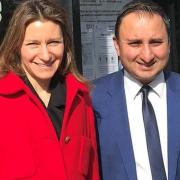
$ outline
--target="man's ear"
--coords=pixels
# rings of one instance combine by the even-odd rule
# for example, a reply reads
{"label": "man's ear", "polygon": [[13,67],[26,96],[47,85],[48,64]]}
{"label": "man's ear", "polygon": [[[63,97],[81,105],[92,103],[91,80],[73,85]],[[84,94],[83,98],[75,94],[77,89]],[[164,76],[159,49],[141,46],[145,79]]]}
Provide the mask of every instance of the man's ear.
{"label": "man's ear", "polygon": [[170,40],[169,42],[169,50],[168,51],[170,55],[171,45]]}
{"label": "man's ear", "polygon": [[116,50],[117,55],[119,58],[120,54],[120,49],[118,41],[118,39],[114,36],[113,38],[114,46]]}

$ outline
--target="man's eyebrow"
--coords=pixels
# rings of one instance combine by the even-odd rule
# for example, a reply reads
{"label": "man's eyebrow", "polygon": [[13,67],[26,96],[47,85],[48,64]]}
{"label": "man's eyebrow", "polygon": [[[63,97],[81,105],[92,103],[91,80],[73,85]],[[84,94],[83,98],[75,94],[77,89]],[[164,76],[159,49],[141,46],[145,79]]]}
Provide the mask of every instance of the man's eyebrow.
{"label": "man's eyebrow", "polygon": [[152,42],[160,42],[164,40],[161,38],[153,38],[149,41]]}
{"label": "man's eyebrow", "polygon": [[130,42],[134,42],[141,43],[143,41],[140,39],[126,39],[126,41],[132,43]]}

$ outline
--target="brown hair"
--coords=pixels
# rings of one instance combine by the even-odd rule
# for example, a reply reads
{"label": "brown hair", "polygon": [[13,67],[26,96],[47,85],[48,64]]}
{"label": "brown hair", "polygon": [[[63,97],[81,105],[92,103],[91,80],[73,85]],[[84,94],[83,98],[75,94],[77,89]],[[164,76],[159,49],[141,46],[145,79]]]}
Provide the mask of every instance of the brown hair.
{"label": "brown hair", "polygon": [[17,6],[10,21],[8,29],[6,33],[3,41],[0,48],[0,57],[1,55],[0,69],[4,72],[13,71],[19,75],[23,75],[24,72],[21,66],[20,54],[20,50],[24,39],[26,28],[29,24],[37,20],[49,20],[54,22],[59,25],[61,29],[63,34],[64,44],[64,53],[63,57],[62,62],[59,68],[59,72],[62,76],[70,72],[74,74],[74,75],[79,81],[84,82],[86,81],[80,74],[77,69],[74,58],[73,52],[72,41],[69,30],[68,21],[64,10],[56,5],[52,1],[44,0],[27,0]]}

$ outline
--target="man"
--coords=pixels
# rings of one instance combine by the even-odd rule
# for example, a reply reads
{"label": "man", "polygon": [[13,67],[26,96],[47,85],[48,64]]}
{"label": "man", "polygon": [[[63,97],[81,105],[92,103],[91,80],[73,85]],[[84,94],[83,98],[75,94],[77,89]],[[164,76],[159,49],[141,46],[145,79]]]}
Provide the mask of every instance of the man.
{"label": "man", "polygon": [[115,27],[115,31],[114,44],[119,58],[123,66],[122,70],[106,76],[95,81],[95,87],[92,93],[93,104],[97,121],[101,167],[103,180],[171,180],[180,179],[178,166],[179,162],[180,142],[180,119],[179,115],[180,107],[180,76],[175,73],[164,71],[169,58],[170,47],[169,36],[170,32],[169,21],[162,8],[150,1],[132,1],[123,8],[118,17]]}

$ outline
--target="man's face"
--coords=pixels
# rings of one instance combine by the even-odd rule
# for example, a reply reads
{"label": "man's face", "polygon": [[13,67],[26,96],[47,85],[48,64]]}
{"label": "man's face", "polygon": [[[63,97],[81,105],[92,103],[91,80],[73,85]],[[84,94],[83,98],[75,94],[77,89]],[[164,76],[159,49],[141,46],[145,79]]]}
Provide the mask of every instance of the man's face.
{"label": "man's face", "polygon": [[143,83],[147,83],[151,82],[160,71],[163,70],[167,63],[169,56],[169,43],[167,31],[164,23],[162,19],[159,15],[155,14],[152,15],[148,13],[130,13],[124,17],[121,24],[119,28],[119,37],[114,40],[115,47],[118,55],[124,68],[135,78],[139,81]]}

